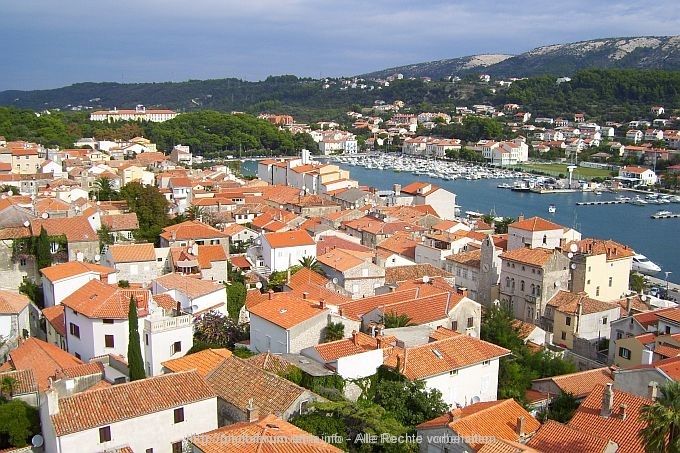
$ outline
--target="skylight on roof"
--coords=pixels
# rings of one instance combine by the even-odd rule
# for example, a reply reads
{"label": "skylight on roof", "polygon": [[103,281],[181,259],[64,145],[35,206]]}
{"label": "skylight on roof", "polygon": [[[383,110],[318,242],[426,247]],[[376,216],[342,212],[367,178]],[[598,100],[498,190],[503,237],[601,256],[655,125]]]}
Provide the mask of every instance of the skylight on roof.
{"label": "skylight on roof", "polygon": [[442,353],[438,350],[436,349],[432,349],[433,354],[439,359],[442,359],[443,357]]}

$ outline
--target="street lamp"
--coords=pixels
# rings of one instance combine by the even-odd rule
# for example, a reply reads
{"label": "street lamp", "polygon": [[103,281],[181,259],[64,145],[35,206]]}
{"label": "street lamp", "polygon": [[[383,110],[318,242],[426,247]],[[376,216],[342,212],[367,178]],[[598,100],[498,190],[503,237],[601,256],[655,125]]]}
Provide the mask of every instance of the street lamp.
{"label": "street lamp", "polygon": [[665,271],[665,277],[666,289],[666,293],[668,293],[669,285],[668,278],[669,274],[672,274],[672,271]]}

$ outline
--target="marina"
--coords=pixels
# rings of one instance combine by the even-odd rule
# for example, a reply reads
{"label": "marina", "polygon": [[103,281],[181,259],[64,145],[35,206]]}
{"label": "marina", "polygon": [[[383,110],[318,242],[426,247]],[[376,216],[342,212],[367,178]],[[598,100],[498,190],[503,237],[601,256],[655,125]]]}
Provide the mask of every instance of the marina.
{"label": "marina", "polygon": [[[666,196],[668,203],[653,202],[642,206],[635,206],[626,202],[638,195],[647,196],[633,191],[611,192],[603,189],[599,195],[592,191],[579,191],[564,193],[541,194],[530,191],[514,191],[497,187],[504,182],[512,186],[514,182],[527,178],[527,174],[500,171],[495,174],[506,174],[506,178],[484,178],[474,179],[458,178],[449,180],[387,169],[375,169],[333,161],[343,168],[349,170],[351,178],[357,180],[359,184],[383,190],[391,190],[394,184],[405,186],[415,181],[429,182],[456,194],[456,204],[461,205],[461,213],[468,211],[485,214],[495,213],[496,216],[516,218],[521,215],[525,217],[539,216],[561,225],[579,230],[586,237],[614,240],[644,254],[666,271],[670,272],[669,281],[680,281],[680,247],[676,241],[678,224],[674,221],[660,221],[650,216],[660,210],[660,205],[670,206],[680,200],[677,196]],[[257,163],[245,162],[243,170],[252,174],[256,173]],[[547,214],[548,204],[556,205],[556,213]]]}

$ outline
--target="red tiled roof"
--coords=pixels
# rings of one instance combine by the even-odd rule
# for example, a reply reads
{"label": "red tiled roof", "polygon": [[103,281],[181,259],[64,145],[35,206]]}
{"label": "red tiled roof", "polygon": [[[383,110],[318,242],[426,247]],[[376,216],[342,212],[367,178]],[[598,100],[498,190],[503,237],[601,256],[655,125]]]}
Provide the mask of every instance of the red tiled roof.
{"label": "red tiled roof", "polygon": [[63,305],[89,318],[98,319],[127,319],[128,315],[130,299],[131,297],[135,298],[140,316],[145,316],[148,308],[148,301],[150,294],[148,290],[121,289],[101,282],[97,280],[91,280],[61,301]]}
{"label": "red tiled roof", "polygon": [[457,335],[414,347],[401,348],[395,347],[389,358],[385,361],[385,365],[393,368],[400,364],[402,374],[411,380],[422,379],[487,361],[509,355],[511,351],[488,342],[465,335]]}
{"label": "red tiled roof", "polygon": [[163,375],[112,386],[94,391],[79,393],[72,396],[59,399],[59,412],[51,416],[56,436],[62,436],[129,419],[197,402],[215,398],[215,394],[199,374],[194,371],[188,371]]}
{"label": "red tiled roof", "polygon": [[53,328],[58,334],[65,338],[66,336],[65,320],[64,311],[64,306],[60,304],[51,307],[47,307],[42,310],[43,315]]}
{"label": "red tiled roof", "polygon": [[289,329],[311,318],[328,313],[328,309],[321,309],[318,302],[314,302],[297,297],[290,293],[278,292],[280,293],[270,293],[271,299],[268,298],[253,306],[248,308],[251,314],[257,316],[285,329]]}
{"label": "red tiled roof", "polygon": [[520,248],[504,252],[500,256],[500,258],[538,267],[542,267],[546,265],[554,254],[559,252],[550,249],[538,248]]}
{"label": "red tiled roof", "polygon": [[610,441],[606,438],[601,438],[593,435],[588,432],[581,431],[553,420],[547,420],[543,425],[527,444],[529,446],[545,452],[576,453],[604,453],[611,450],[606,449],[610,446]]}
{"label": "red tiled roof", "polygon": [[29,305],[30,301],[25,295],[18,293],[6,290],[0,290],[0,314],[18,314],[21,312]]}
{"label": "red tiled roof", "polygon": [[291,230],[293,231],[267,233],[263,234],[264,238],[272,248],[277,248],[292,247],[308,245],[315,245],[313,238],[304,230]]}
{"label": "red tiled roof", "polygon": [[150,243],[144,243],[140,244],[117,244],[110,246],[109,250],[114,263],[127,263],[131,262],[156,261],[156,257],[155,253],[154,244]]}
{"label": "red tiled roof", "polygon": [[[192,443],[199,448],[202,453],[310,453],[314,452],[323,453],[340,453],[342,450],[325,442],[320,439],[272,414],[269,414],[255,422],[241,422],[225,426],[212,431],[197,435],[191,438]],[[218,438],[235,439],[225,443],[213,442]],[[271,441],[257,442],[248,441],[248,439],[259,439],[271,439]]]}
{"label": "red tiled roof", "polygon": [[509,225],[508,228],[514,228],[533,232],[540,231],[564,230],[564,227],[554,223],[546,220],[539,217],[533,217],[528,219],[517,221]]}
{"label": "red tiled roof", "polygon": [[110,274],[115,273],[116,269],[100,265],[75,261],[71,261],[64,263],[57,264],[41,269],[40,271],[49,281],[53,283],[60,280],[91,272],[98,273],[100,277]]}
{"label": "red tiled roof", "polygon": [[227,358],[231,357],[232,353],[227,349],[208,349],[184,356],[179,358],[166,361],[161,363],[166,368],[172,372],[176,372],[194,370],[198,372],[200,376],[205,377]]}
{"label": "red tiled roof", "polygon": [[189,276],[185,276],[174,273],[170,273],[159,277],[155,281],[155,282],[168,290],[176,290],[186,294],[192,299],[219,291],[226,291],[225,286],[224,285],[214,281],[204,280],[197,279]]}
{"label": "red tiled roof", "polygon": [[552,381],[564,393],[570,393],[576,398],[582,398],[589,394],[595,386],[613,382],[612,370],[607,367],[600,368],[562,375],[538,379],[532,381],[537,383],[547,381]]}
{"label": "red tiled roof", "polygon": [[195,240],[221,238],[228,238],[228,235],[221,231],[201,222],[195,221],[188,221],[170,226],[164,228],[160,236],[170,242],[173,242],[179,240]]}
{"label": "red tiled roof", "polygon": [[[639,418],[641,408],[652,403],[651,400],[615,389],[612,389],[614,396],[611,416],[607,417],[600,415],[603,402],[603,396],[606,385],[597,385],[577,409],[568,426],[598,437],[609,439],[617,443],[621,452],[641,452],[645,450],[642,440],[638,433],[645,425]],[[621,414],[621,407],[625,403],[625,419]]]}
{"label": "red tiled roof", "polygon": [[51,344],[45,342],[36,338],[30,337],[18,346],[19,347],[9,353],[12,366],[17,370],[32,369],[40,390],[44,391],[48,386],[50,378],[54,377],[57,372],[61,370],[83,364],[83,362],[67,352]]}

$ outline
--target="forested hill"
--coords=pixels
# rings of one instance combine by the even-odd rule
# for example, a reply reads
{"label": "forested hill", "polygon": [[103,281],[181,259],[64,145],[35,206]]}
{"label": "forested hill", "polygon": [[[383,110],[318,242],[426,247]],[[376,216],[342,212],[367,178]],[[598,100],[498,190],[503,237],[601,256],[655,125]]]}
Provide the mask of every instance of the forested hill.
{"label": "forested hill", "polygon": [[[561,76],[573,77],[585,68],[680,71],[680,36],[661,37],[613,38],[554,45],[538,48],[517,56],[499,55],[484,55],[410,65],[386,70],[359,77],[320,80],[297,77],[293,75],[272,76],[261,82],[250,82],[237,79],[193,80],[181,82],[121,84],[117,83],[80,83],[57,89],[33,91],[0,91],[0,105],[31,109],[37,111],[48,109],[87,109],[134,108],[138,103],[150,108],[167,108],[183,112],[211,109],[220,111],[271,112],[292,114],[300,121],[309,121],[323,117],[331,119],[352,106],[371,106],[377,101],[391,102],[398,99],[411,106],[449,106],[483,102],[498,105],[503,90],[490,91],[489,87],[475,83],[480,72],[496,77]],[[394,74],[401,71],[406,78],[391,82],[389,86],[373,79]],[[463,80],[452,83],[450,78],[458,74]],[[428,77],[432,82],[424,83],[420,77]],[[627,97],[631,93],[618,93]]]}

